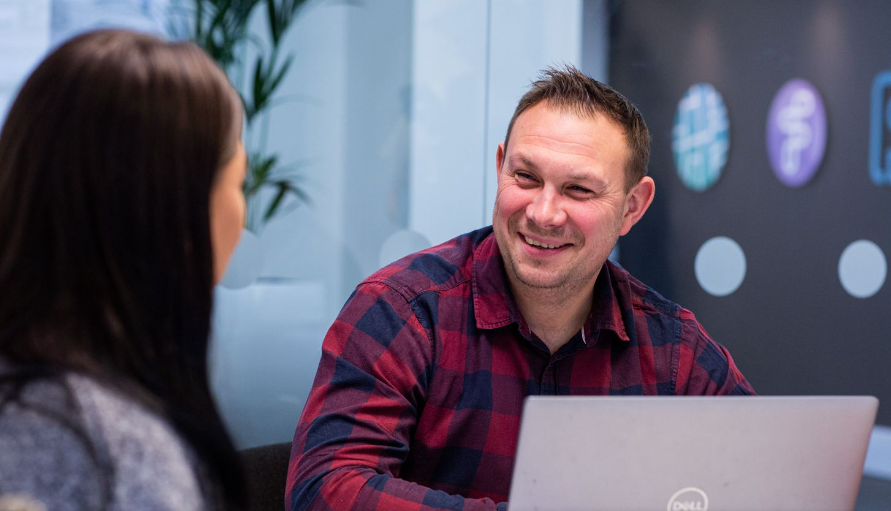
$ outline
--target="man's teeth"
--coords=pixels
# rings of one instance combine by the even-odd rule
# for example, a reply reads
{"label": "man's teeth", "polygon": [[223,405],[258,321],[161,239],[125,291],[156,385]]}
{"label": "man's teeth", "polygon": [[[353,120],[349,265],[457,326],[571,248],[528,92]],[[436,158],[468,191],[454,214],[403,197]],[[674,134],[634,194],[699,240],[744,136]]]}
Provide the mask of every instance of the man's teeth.
{"label": "man's teeth", "polygon": [[531,245],[548,249],[554,249],[559,247],[555,245],[550,245],[538,242],[526,236],[524,236],[526,242]]}

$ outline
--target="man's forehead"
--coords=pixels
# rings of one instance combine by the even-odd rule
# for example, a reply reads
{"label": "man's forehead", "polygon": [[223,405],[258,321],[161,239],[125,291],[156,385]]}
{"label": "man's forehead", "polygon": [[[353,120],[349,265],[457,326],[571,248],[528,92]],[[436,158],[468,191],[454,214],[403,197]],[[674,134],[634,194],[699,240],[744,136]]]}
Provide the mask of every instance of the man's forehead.
{"label": "man's forehead", "polygon": [[596,154],[613,153],[618,148],[625,153],[630,151],[629,141],[621,129],[612,121],[602,117],[597,119],[581,118],[571,114],[559,113],[555,115],[548,111],[535,112],[529,117],[516,124],[506,147],[506,158],[513,160],[532,160],[537,152],[536,148],[544,148],[559,153],[577,156],[592,156]]}
{"label": "man's forehead", "polygon": [[605,113],[592,110],[583,110],[546,101],[542,101],[530,107],[524,111],[516,118],[510,135],[511,140],[504,142],[512,142],[516,132],[529,132],[540,135],[546,135],[551,132],[560,132],[561,125],[566,122],[583,123],[586,129],[578,130],[574,133],[582,137],[601,138],[605,129],[611,128],[622,135],[623,140],[627,139],[624,127],[614,119]]}
{"label": "man's forehead", "polygon": [[603,179],[604,165],[609,168],[621,168],[623,179],[627,165],[631,158],[631,147],[627,136],[622,128],[614,119],[603,113],[585,115],[578,111],[545,102],[540,102],[522,113],[517,119],[510,137],[510,142],[506,146],[505,161],[508,168],[516,169],[521,167],[531,170],[539,169],[559,160],[551,160],[552,156],[562,154],[561,158],[568,157],[572,160],[564,160],[564,165],[573,160],[573,180],[586,181]]}

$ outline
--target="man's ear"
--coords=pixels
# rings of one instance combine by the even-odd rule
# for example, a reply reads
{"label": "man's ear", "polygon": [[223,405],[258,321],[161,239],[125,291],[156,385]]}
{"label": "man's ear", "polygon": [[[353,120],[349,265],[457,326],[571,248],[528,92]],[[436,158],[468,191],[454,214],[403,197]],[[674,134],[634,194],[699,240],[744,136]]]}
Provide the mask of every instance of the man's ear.
{"label": "man's ear", "polygon": [[623,236],[628,233],[631,229],[643,216],[654,199],[655,191],[655,183],[651,177],[645,176],[639,181],[629,193],[626,200],[625,211],[619,235]]}
{"label": "man's ear", "polygon": [[505,153],[504,142],[500,142],[498,146],[496,154],[496,172],[500,177],[502,167],[504,163]]}

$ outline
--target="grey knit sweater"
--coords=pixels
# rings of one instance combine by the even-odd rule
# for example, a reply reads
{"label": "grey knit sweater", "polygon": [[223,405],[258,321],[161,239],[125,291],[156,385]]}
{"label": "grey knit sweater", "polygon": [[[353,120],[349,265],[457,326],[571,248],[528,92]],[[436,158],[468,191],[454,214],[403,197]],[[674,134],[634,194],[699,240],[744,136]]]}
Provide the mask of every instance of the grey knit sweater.
{"label": "grey knit sweater", "polygon": [[[67,403],[65,391],[58,383],[36,382],[25,387],[20,400],[26,404],[9,403],[0,410],[0,509],[41,509],[41,504],[51,511],[132,510],[137,511],[200,510],[206,507],[201,494],[190,449],[168,423],[141,406],[90,379],[69,374],[66,378],[80,412],[75,414]],[[89,444],[63,421],[79,424],[89,440]],[[23,498],[31,500],[33,507],[23,506]]]}

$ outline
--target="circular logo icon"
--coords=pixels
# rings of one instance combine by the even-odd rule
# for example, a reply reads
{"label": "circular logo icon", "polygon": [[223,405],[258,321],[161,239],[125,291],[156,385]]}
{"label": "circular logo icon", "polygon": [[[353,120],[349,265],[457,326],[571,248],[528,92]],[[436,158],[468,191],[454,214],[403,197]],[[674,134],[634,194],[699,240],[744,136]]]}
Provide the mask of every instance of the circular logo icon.
{"label": "circular logo icon", "polygon": [[821,163],[825,151],[827,124],[824,105],[819,93],[810,82],[800,79],[794,79],[787,82],[777,93],[773,100],[768,116],[766,141],[768,153],[772,169],[781,182],[790,187],[799,187],[811,180]]}
{"label": "circular logo icon", "polygon": [[668,502],[667,511],[707,511],[708,507],[708,498],[705,492],[698,488],[694,487],[688,487],[680,490],[675,493]]}
{"label": "circular logo icon", "polygon": [[689,188],[696,191],[704,191],[713,185],[719,178],[726,163],[729,146],[729,120],[726,107],[720,93],[709,83],[698,83],[689,88],[679,103],[674,122],[672,144],[675,162],[679,176],[684,184]]}

